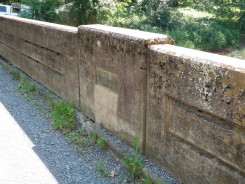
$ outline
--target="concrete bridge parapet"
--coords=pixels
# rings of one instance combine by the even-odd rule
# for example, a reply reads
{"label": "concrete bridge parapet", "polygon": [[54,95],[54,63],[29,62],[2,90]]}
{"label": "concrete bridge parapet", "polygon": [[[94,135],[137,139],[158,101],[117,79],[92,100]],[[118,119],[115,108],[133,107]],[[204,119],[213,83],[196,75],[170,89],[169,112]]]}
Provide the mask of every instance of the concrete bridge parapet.
{"label": "concrete bridge parapet", "polygon": [[185,183],[241,183],[245,182],[245,61],[237,59],[170,45],[174,42],[169,36],[135,30],[98,25],[91,25],[72,27],[8,16],[0,16],[0,54],[33,78],[66,100],[73,101],[83,113],[129,143],[133,135],[139,136],[142,152],[149,158],[162,166],[179,180]]}

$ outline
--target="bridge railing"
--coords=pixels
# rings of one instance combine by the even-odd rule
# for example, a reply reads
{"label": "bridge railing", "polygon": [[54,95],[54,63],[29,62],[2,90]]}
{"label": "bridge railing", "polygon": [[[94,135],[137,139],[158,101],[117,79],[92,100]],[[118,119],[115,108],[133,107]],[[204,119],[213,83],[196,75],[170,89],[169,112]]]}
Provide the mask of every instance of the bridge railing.
{"label": "bridge railing", "polygon": [[63,98],[74,102],[83,113],[126,141],[130,142],[132,136],[137,135],[140,139],[140,145],[144,154],[168,170],[171,174],[184,183],[243,183],[245,176],[245,61],[237,59],[179,47],[173,45],[173,40],[168,36],[140,31],[99,25],[93,25],[81,26],[77,28],[7,16],[0,16],[0,54],[29,75]]}

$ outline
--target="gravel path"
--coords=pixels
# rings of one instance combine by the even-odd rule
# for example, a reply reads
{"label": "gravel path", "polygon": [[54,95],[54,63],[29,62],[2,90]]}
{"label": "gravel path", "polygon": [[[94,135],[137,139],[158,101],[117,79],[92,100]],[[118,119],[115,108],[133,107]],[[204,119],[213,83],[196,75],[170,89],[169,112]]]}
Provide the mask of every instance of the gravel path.
{"label": "gravel path", "polygon": [[[81,155],[72,144],[69,144],[68,138],[53,130],[48,117],[40,110],[35,107],[31,101],[27,101],[23,96],[19,94],[16,90],[20,82],[12,80],[11,76],[0,66],[0,141],[1,150],[0,148],[0,183],[9,184],[14,184],[18,183],[27,184],[33,184],[46,183],[50,184],[55,183],[67,183],[71,184],[90,183],[121,183],[126,181],[124,177],[128,175],[118,160],[109,153],[104,151],[99,148],[94,146],[86,148],[84,153]],[[95,168],[95,166],[98,161],[103,161],[109,170],[114,170],[118,174],[114,177],[104,177],[99,175]]]}

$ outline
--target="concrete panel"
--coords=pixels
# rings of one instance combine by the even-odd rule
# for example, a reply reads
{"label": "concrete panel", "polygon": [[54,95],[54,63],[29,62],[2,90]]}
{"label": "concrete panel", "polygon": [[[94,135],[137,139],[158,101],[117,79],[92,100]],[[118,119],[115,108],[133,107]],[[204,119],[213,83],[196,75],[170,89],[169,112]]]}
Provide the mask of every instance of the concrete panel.
{"label": "concrete panel", "polygon": [[[79,108],[79,89],[78,66],[78,60],[79,56],[77,48],[77,38],[78,40],[77,28],[38,21],[31,20],[8,16],[0,16],[0,29],[1,55],[5,57],[10,61],[29,75],[53,91],[66,100],[73,101]],[[62,76],[60,79],[56,76]]]}
{"label": "concrete panel", "polygon": [[19,39],[17,36],[12,35],[8,33],[2,32],[0,29],[0,41],[4,43],[10,47],[16,49],[17,49],[21,48],[21,44],[23,40]]}
{"label": "concrete panel", "polygon": [[245,62],[241,60],[178,47],[169,45],[160,45],[156,46],[151,46],[148,53],[147,102],[146,146],[146,155],[163,166],[174,176],[185,183],[243,183],[245,179],[245,115]]}
{"label": "concrete panel", "polygon": [[10,61],[16,66],[22,70],[30,76],[39,82],[64,98],[65,98],[65,86],[64,84],[65,80],[65,76],[62,74],[42,64],[35,60],[15,51],[15,50],[5,45],[3,45],[0,41],[0,54],[4,57]]}
{"label": "concrete panel", "polygon": [[[172,40],[168,37],[163,35],[133,30],[112,27],[100,25],[91,25],[87,26],[79,26],[80,46],[80,52],[81,58],[79,67],[80,87],[81,111],[126,141],[130,142],[133,135],[136,135],[140,137],[140,143],[144,144],[145,122],[146,98],[146,50],[148,45],[158,43],[172,43]],[[101,109],[103,105],[105,109]]]}
{"label": "concrete panel", "polygon": [[49,49],[55,52],[72,56],[76,55],[76,51],[77,29],[76,27],[73,27],[56,24],[39,21],[10,16],[0,15],[0,23],[1,31],[7,33],[11,35],[18,35],[18,37],[29,42],[34,43],[38,45]]}
{"label": "concrete panel", "polygon": [[210,155],[198,149],[187,142],[180,139],[172,134],[168,134],[163,138],[157,140],[161,145],[158,151],[161,151],[161,153],[152,153],[156,156],[154,159],[157,164],[162,164],[166,170],[168,170],[171,174],[173,176],[183,183],[198,184],[214,184],[244,184],[244,175],[230,166],[225,164],[219,160],[214,157],[210,157]]}
{"label": "concrete panel", "polygon": [[64,55],[62,55],[58,53],[43,47],[41,47],[37,45],[27,41],[23,41],[22,43],[20,52],[34,59],[51,68],[61,73],[65,74],[66,72],[65,62],[68,62],[64,60]]}
{"label": "concrete panel", "polygon": [[193,145],[208,152],[214,156],[233,166],[242,172],[245,168],[245,163],[240,161],[245,161],[245,141],[244,134],[241,134],[242,128],[233,125],[214,116],[200,112],[200,110],[194,108],[182,103],[180,103],[174,100],[170,100],[169,113],[165,115],[168,119],[169,122],[165,122],[169,125],[163,133],[171,133],[178,136]]}
{"label": "concrete panel", "polygon": [[99,68],[96,68],[96,84],[103,86],[116,93],[118,93],[118,77],[117,75],[112,73]]}

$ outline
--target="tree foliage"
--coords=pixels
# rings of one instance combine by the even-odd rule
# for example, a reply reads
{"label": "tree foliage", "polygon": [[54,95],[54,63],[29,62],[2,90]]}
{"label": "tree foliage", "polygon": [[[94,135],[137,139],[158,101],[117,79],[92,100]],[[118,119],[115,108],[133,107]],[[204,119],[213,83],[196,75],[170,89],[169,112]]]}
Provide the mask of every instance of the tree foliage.
{"label": "tree foliage", "polygon": [[22,0],[0,0],[0,4],[4,4],[9,5],[12,3],[18,3]]}
{"label": "tree foliage", "polygon": [[[130,3],[124,4],[124,8],[122,8],[120,2],[117,3],[117,10],[108,17],[108,19],[103,22],[110,25],[150,31],[161,33],[168,34],[174,39],[177,45],[204,50],[218,50],[228,45],[234,46],[234,47],[238,45],[240,33],[244,33],[244,26],[245,22],[244,17],[245,5],[244,0],[218,0],[214,1],[208,0],[144,0],[140,2],[132,4]],[[205,16],[196,17],[191,15],[192,13],[197,15],[200,14],[204,14]],[[191,14],[182,14],[182,10]],[[116,13],[120,11],[120,14]]]}
{"label": "tree foliage", "polygon": [[70,9],[70,16],[73,17],[74,21],[76,25],[86,24],[95,23],[97,22],[97,15],[98,11],[97,8],[99,1],[97,0],[74,0],[73,3],[73,4]]}
{"label": "tree foliage", "polygon": [[57,0],[21,0],[21,3],[28,6],[29,8],[21,13],[21,16],[27,18],[51,22],[57,22],[59,19],[60,18],[56,11],[56,10],[59,6],[61,3],[61,1]]}
{"label": "tree foliage", "polygon": [[[58,15],[55,10],[62,3],[69,3],[69,12],[63,14],[63,19],[59,23],[65,22],[70,25],[77,26],[83,24],[101,23],[110,25],[130,28],[169,34],[173,37],[178,45],[205,50],[215,50],[220,49],[228,45],[236,46],[238,43],[240,34],[245,34],[245,0],[159,0],[77,0],[21,0],[32,8],[28,16],[31,18],[52,22],[57,22],[60,18],[61,14]],[[184,15],[180,10],[185,8],[185,11],[194,11],[197,13],[209,14],[213,16],[194,17]]]}

